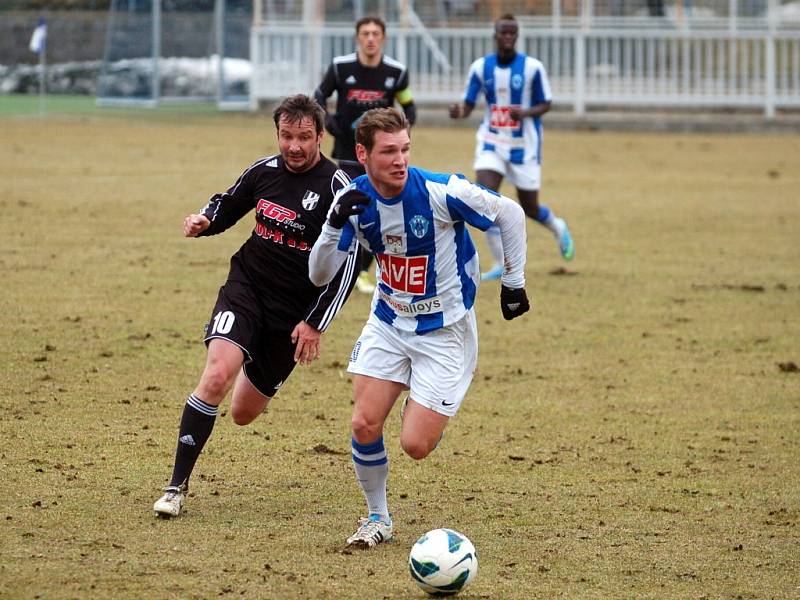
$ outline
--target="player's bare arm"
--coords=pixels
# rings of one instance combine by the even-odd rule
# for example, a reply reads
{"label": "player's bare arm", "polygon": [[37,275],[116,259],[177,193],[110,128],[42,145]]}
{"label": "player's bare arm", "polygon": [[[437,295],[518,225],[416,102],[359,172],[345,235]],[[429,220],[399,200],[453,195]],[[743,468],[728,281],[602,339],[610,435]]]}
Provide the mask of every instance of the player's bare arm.
{"label": "player's bare arm", "polygon": [[469,102],[463,102],[459,103],[454,103],[448,106],[448,110],[450,118],[454,119],[458,119],[467,118],[471,113],[474,109],[475,105]]}
{"label": "player's bare arm", "polygon": [[320,348],[321,332],[304,321],[300,321],[295,327],[291,335],[292,342],[296,344],[296,350],[294,356],[294,360],[300,364],[307,364],[318,358],[320,354]]}
{"label": "player's bare arm", "polygon": [[197,214],[191,214],[184,218],[183,227],[183,232],[185,237],[195,237],[210,227],[210,220],[205,215]]}
{"label": "player's bare arm", "polygon": [[529,108],[524,108],[520,106],[511,106],[509,109],[509,116],[516,120],[520,120],[524,118],[532,118],[543,115],[551,109],[551,101],[539,103]]}

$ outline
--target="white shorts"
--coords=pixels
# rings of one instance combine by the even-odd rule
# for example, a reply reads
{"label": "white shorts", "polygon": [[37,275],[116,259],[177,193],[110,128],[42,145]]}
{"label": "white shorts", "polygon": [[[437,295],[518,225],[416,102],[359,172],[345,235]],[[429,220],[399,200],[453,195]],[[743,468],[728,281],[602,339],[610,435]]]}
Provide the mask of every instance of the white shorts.
{"label": "white shorts", "polygon": [[488,170],[496,172],[506,177],[517,189],[529,191],[539,191],[541,181],[541,165],[534,159],[529,160],[522,164],[514,164],[503,158],[493,151],[480,150],[476,154],[475,162],[473,166],[474,170]]}
{"label": "white shorts", "polygon": [[473,308],[458,322],[423,335],[401,331],[379,320],[373,313],[365,325],[350,357],[348,372],[400,383],[410,389],[410,397],[417,403],[450,418],[456,414],[469,387],[476,367],[478,351],[477,324]]}

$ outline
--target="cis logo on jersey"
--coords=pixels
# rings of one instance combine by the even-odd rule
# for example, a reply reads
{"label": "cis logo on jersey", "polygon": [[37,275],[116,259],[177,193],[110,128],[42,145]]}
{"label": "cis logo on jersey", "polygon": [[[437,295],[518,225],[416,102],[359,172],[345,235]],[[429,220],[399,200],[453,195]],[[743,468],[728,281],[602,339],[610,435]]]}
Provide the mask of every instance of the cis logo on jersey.
{"label": "cis logo on jersey", "polygon": [[421,215],[416,215],[409,220],[409,225],[413,234],[418,238],[423,238],[427,232],[429,224],[429,222],[426,218]]}
{"label": "cis logo on jersey", "polygon": [[317,205],[320,198],[319,194],[309,190],[306,190],[305,194],[302,200],[302,205],[305,210],[310,211],[314,209]]}

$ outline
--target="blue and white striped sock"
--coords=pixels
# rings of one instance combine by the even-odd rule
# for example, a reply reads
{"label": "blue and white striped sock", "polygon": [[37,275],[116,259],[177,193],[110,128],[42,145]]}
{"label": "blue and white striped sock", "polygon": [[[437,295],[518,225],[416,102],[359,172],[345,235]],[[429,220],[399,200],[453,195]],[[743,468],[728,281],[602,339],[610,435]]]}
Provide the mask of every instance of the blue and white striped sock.
{"label": "blue and white striped sock", "polygon": [[361,487],[368,505],[369,514],[378,514],[385,523],[391,523],[388,509],[387,498],[388,459],[382,436],[376,441],[369,444],[360,444],[353,438],[351,442],[352,450],[352,458],[358,483]]}

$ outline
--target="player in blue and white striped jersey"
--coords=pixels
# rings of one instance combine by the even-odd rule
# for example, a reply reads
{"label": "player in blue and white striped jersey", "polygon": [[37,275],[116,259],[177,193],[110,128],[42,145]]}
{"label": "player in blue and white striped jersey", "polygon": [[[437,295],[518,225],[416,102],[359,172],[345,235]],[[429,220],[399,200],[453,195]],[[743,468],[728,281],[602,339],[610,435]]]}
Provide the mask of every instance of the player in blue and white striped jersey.
{"label": "player in blue and white striped jersey", "polygon": [[[539,60],[516,51],[519,28],[513,15],[505,14],[495,24],[496,52],[478,59],[471,65],[463,101],[449,106],[450,118],[457,119],[469,117],[481,92],[485,96],[486,110],[478,130],[474,167],[478,183],[494,190],[499,190],[503,177],[507,176],[517,190],[518,199],[527,216],[550,229],[556,238],[562,255],[567,261],[574,257],[574,245],[566,222],[555,215],[551,209],[537,200],[541,179],[542,139],[542,117],[551,107],[552,96],[546,70]],[[488,231],[487,241],[495,259],[495,267],[483,275],[483,279],[499,279],[503,270],[501,240],[495,227]]]}
{"label": "player in blue and white striped jersey", "polygon": [[508,321],[530,310],[525,285],[526,240],[524,211],[512,200],[472,183],[458,175],[432,173],[408,165],[410,148],[409,123],[398,110],[387,108],[367,111],[356,131],[357,155],[367,172],[338,193],[309,259],[309,276],[314,285],[325,285],[360,245],[375,256],[378,264],[378,286],[374,293],[371,314],[353,350],[348,369],[354,376],[355,405],[352,420],[352,455],[357,478],[367,500],[369,516],[361,520],[358,530],[347,540],[350,545],[369,548],[392,537],[393,527],[386,500],[388,461],[383,439],[383,424],[402,391],[410,390],[404,404],[401,445],[411,458],[423,459],[435,448],[450,417],[456,413],[470,385],[477,360],[477,328],[473,302],[480,282],[478,256],[466,225],[484,230],[497,225],[502,235],[505,267],[501,287],[501,311]]}

